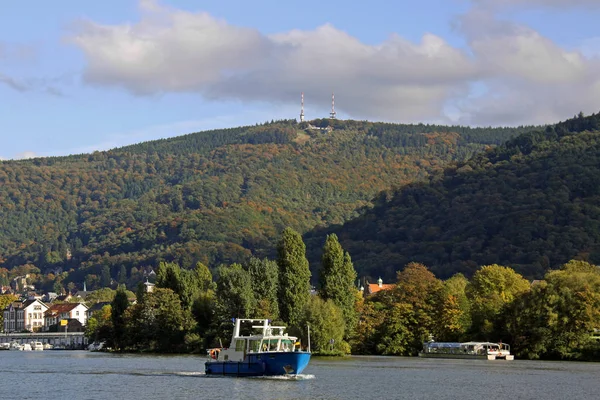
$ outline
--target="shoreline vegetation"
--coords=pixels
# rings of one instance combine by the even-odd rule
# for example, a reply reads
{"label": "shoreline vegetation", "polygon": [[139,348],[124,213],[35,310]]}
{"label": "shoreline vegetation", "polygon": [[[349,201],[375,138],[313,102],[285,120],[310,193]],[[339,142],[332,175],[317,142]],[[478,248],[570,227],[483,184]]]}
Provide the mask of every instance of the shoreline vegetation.
{"label": "shoreline vegetation", "polygon": [[342,247],[334,233],[328,236],[324,247],[319,279],[320,287],[312,292],[305,246],[299,233],[287,228],[279,241],[277,260],[252,258],[247,264],[220,265],[215,281],[208,268],[200,263],[192,270],[186,270],[173,263],[161,263],[157,271],[156,286],[150,293],[143,284],[139,286],[134,304],[130,303],[124,287],[119,287],[112,302],[89,320],[87,332],[90,341],[105,341],[112,351],[155,353],[203,353],[209,347],[228,346],[233,326],[232,318],[266,318],[288,326],[290,333],[300,338],[304,347],[307,343],[306,326],[310,324],[312,349],[316,356],[371,355],[416,356],[424,341],[433,336],[438,341],[482,340],[509,343],[517,359],[600,360],[600,341],[593,337],[600,317],[600,268],[584,261],[572,260],[557,270],[548,271],[543,280],[530,282],[510,268],[497,265],[481,266],[469,280],[460,273],[444,281],[438,279],[423,264],[411,263],[397,273],[397,281],[372,295],[360,290],[350,256]]}

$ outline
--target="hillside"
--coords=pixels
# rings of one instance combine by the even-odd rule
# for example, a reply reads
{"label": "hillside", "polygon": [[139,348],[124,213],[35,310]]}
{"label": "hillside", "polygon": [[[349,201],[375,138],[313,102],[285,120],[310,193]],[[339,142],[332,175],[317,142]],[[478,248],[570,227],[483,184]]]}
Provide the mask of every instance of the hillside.
{"label": "hillside", "polygon": [[282,121],[253,126],[196,133],[175,138],[144,143],[104,152],[76,156],[0,162],[0,271],[25,265],[46,272],[74,269],[68,279],[79,284],[87,275],[93,290],[103,266],[108,266],[114,278],[124,265],[132,281],[138,270],[155,266],[161,260],[176,261],[186,268],[200,261],[209,265],[242,260],[252,253],[259,255],[271,254],[275,239],[286,225],[305,232],[316,227],[343,223],[358,215],[355,210],[370,206],[370,201],[379,191],[426,179],[451,163],[466,160],[475,154],[532,128],[469,128],[426,125],[405,125],[351,121],[316,120],[311,123],[324,128],[331,124],[332,131],[308,129],[308,124]]}
{"label": "hillside", "polygon": [[395,272],[411,261],[422,262],[440,277],[448,277],[457,272],[462,272],[469,276],[481,265],[498,264],[511,267],[529,278],[540,278],[547,269],[556,267],[576,257],[600,264],[600,113],[587,117],[580,116],[548,128],[519,136],[502,145],[478,155],[467,162],[447,169],[427,182],[412,183],[394,191],[386,191],[377,196],[374,208],[363,210],[361,216],[341,226],[315,230],[306,235],[307,247],[313,250],[312,261],[318,260],[319,254],[314,251],[314,244],[320,243],[328,232],[336,232],[341,243],[350,253],[360,274],[376,280],[379,274],[387,279],[395,279]]}

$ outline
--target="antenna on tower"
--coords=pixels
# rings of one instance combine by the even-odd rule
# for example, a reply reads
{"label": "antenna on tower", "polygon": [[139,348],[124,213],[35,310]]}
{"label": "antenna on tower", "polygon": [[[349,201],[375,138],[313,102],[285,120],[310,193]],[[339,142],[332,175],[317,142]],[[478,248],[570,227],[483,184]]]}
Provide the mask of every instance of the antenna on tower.
{"label": "antenna on tower", "polygon": [[332,91],[332,106],[330,114],[330,119],[336,119],[335,102],[334,98],[334,94]]}
{"label": "antenna on tower", "polygon": [[301,107],[300,118],[300,122],[304,122],[304,117],[305,119],[304,112],[304,95],[302,91],[301,96]]}

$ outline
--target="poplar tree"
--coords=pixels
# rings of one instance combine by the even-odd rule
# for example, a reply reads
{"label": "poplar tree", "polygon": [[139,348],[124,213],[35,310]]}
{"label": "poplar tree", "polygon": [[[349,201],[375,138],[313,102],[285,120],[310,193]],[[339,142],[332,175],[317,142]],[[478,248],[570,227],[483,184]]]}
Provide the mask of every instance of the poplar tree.
{"label": "poplar tree", "polygon": [[129,305],[126,291],[124,286],[120,285],[117,290],[114,298],[111,304],[111,319],[113,328],[112,335],[113,346],[118,350],[122,350],[125,348],[126,334],[126,323],[124,315]]}
{"label": "poplar tree", "polygon": [[282,236],[277,248],[278,256],[277,263],[279,267],[279,286],[278,291],[280,315],[283,320],[292,326],[296,326],[300,322],[303,311],[310,298],[310,279],[311,275],[308,261],[306,257],[306,248],[301,236],[299,233],[288,227],[283,231]]}
{"label": "poplar tree", "polygon": [[350,257],[349,253],[344,251],[335,234],[331,234],[327,236],[323,250],[321,271],[320,272],[320,296],[325,300],[331,299],[341,310],[346,324],[346,336],[350,336],[351,332],[355,327],[357,318],[355,308],[355,283],[357,275]]}
{"label": "poplar tree", "polygon": [[258,317],[276,320],[279,318],[278,294],[279,270],[277,263],[271,260],[252,257],[248,262],[247,269],[251,277],[252,289],[258,302],[257,307]]}

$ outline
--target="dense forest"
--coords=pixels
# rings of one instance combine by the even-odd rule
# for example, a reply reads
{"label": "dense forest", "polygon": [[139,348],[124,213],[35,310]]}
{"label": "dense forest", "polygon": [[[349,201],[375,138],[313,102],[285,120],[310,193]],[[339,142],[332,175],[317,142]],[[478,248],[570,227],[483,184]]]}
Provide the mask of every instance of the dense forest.
{"label": "dense forest", "polygon": [[414,182],[397,189],[380,193],[374,200],[374,208],[364,208],[361,216],[342,225],[316,229],[306,235],[305,239],[313,261],[319,259],[318,249],[326,234],[334,232],[351,255],[359,274],[376,278],[380,274],[386,279],[394,279],[396,272],[409,262],[419,262],[428,266],[438,277],[447,278],[459,271],[470,277],[479,266],[494,264],[509,266],[529,279],[541,278],[549,268],[557,268],[573,258],[600,264],[600,113],[586,117],[581,115],[559,124],[523,134],[497,147],[488,149],[467,161],[447,168],[440,174],[433,174],[425,181]]}
{"label": "dense forest", "polygon": [[[221,263],[243,262],[251,256],[272,256],[276,238],[287,225],[301,232],[343,223],[359,215],[359,211],[370,208],[372,199],[381,191],[415,182],[427,182],[453,163],[460,163],[523,133],[533,131],[534,127],[502,128],[473,128],[426,125],[404,125],[361,121],[317,120],[301,124],[285,120],[260,125],[196,133],[91,154],[0,162],[0,284],[6,284],[11,277],[27,272],[37,274],[36,285],[48,290],[69,286],[81,288],[84,279],[89,290],[105,286],[113,279],[133,288],[146,272],[163,262],[174,262],[188,269],[201,262],[214,269]],[[363,253],[359,267],[374,275],[378,269],[365,269]]]}

